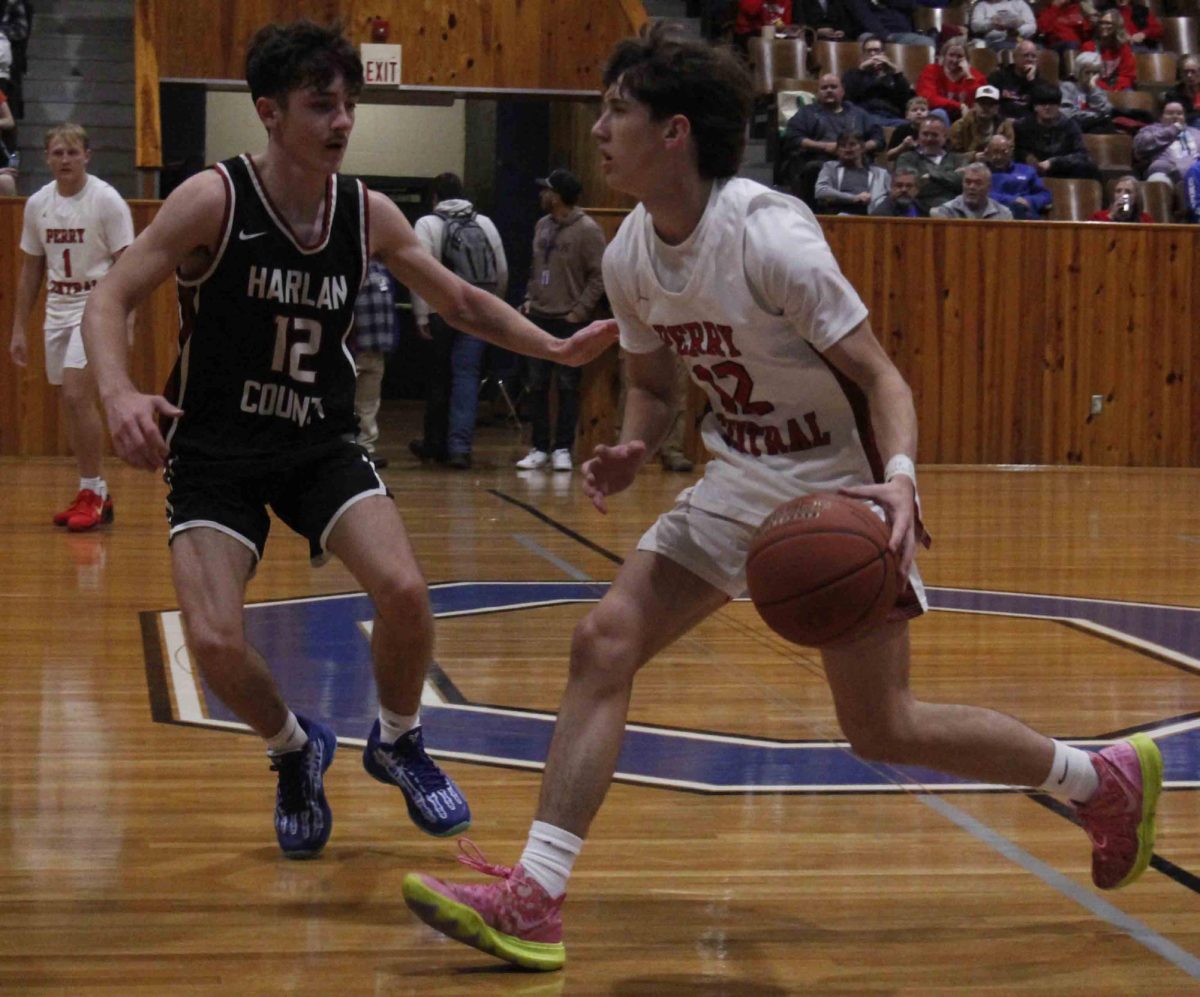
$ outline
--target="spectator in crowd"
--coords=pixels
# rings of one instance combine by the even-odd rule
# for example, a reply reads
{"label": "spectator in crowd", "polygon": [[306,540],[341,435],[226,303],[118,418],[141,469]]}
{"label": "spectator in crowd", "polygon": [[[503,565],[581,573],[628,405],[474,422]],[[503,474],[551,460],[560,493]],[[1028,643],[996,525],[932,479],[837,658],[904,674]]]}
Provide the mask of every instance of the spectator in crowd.
{"label": "spectator in crowd", "polygon": [[861,43],[863,58],[859,66],[846,71],[842,79],[846,99],[871,114],[876,123],[884,127],[904,125],[906,104],[915,94],[906,77],[886,56],[883,41],[875,35],[865,35]]}
{"label": "spectator in crowd", "polygon": [[1148,125],[1137,132],[1133,143],[1134,161],[1144,166],[1144,175],[1147,181],[1165,183],[1172,186],[1181,183],[1188,170],[1200,159],[1200,128],[1188,126],[1183,105],[1177,101],[1169,101],[1164,104],[1159,123]]}
{"label": "spectator in crowd", "polygon": [[1200,124],[1200,55],[1186,55],[1179,59],[1177,66],[1177,80],[1175,86],[1164,95],[1164,100],[1180,102],[1183,107],[1189,124]]}
{"label": "spectator in crowd", "polygon": [[[432,343],[432,362],[428,379],[422,439],[411,441],[408,448],[418,459],[444,462],[457,470],[470,468],[485,341],[454,328],[437,315],[419,295],[412,294],[413,316],[419,335]],[[507,262],[500,236],[492,220],[476,211],[471,201],[465,198],[462,179],[450,172],[435,177],[433,193],[433,212],[418,219],[413,231],[423,248],[468,283],[503,298],[507,284]],[[541,326],[561,338],[560,331]]]}
{"label": "spectator in crowd", "polygon": [[979,161],[983,159],[983,152],[989,141],[995,134],[1004,135],[1011,141],[1014,137],[1012,121],[1003,119],[1000,112],[1001,104],[998,89],[991,85],[984,85],[975,92],[975,104],[951,127],[949,145],[953,151],[964,154],[967,161]]}
{"label": "spectator in crowd", "polygon": [[997,51],[1013,48],[1019,40],[1032,38],[1037,33],[1037,23],[1031,7],[1025,0],[977,0],[971,9],[970,22],[970,33],[973,38],[981,39],[989,48]]}
{"label": "spectator in crowd", "polygon": [[1037,25],[1045,46],[1055,51],[1077,50],[1093,36],[1096,11],[1090,0],[1050,0],[1037,15]]}
{"label": "spectator in crowd", "polygon": [[895,128],[888,140],[888,145],[885,155],[886,160],[889,165],[903,153],[915,148],[920,124],[929,114],[929,105],[926,98],[918,95],[913,97],[907,102],[905,112],[905,123]]}
{"label": "spectator in crowd", "polygon": [[815,187],[815,196],[819,210],[825,213],[867,215],[869,206],[884,199],[888,195],[889,177],[887,170],[880,166],[866,164],[864,160],[864,145],[861,135],[847,131],[836,139],[836,160],[825,163],[820,170]]}
{"label": "spectator in crowd", "polygon": [[1093,52],[1082,52],[1075,57],[1075,76],[1061,84],[1063,114],[1074,121],[1083,132],[1109,132],[1114,114],[1114,110],[1107,91],[1097,84],[1102,68],[1100,54]]}
{"label": "spectator in crowd", "polygon": [[1136,53],[1145,53],[1159,50],[1163,33],[1162,23],[1148,5],[1132,0],[1116,0],[1101,6],[1120,14],[1131,49]]}
{"label": "spectator in crowd", "polygon": [[1185,174],[1183,183],[1184,197],[1186,207],[1187,219],[1193,223],[1200,222],[1200,162],[1192,166]]}
{"label": "spectator in crowd", "polygon": [[[31,21],[31,10],[27,0],[0,0],[0,36],[7,40],[11,53],[11,62],[9,70],[0,80],[0,92],[7,98],[14,118],[19,119],[24,118],[24,106],[22,80],[27,68],[27,50]],[[10,125],[8,129],[0,129],[5,142],[11,151],[17,148],[15,129]]]}
{"label": "spectator in crowd", "polygon": [[962,171],[962,194],[941,205],[931,209],[930,216],[934,218],[993,220],[1008,221],[1013,219],[1012,213],[1005,207],[990,197],[991,173],[985,163],[969,163]]}
{"label": "spectator in crowd", "polygon": [[1155,221],[1143,208],[1141,194],[1137,178],[1131,175],[1127,175],[1120,178],[1114,186],[1112,205],[1107,208],[1096,212],[1087,220],[1099,222],[1121,222],[1151,224]]}
{"label": "spectator in crowd", "polygon": [[925,67],[919,75],[916,89],[918,94],[926,97],[932,113],[941,113],[947,124],[960,117],[964,110],[973,103],[975,90],[986,83],[985,77],[968,63],[965,42],[960,39],[951,39],[944,43],[938,61]]}
{"label": "spectator in crowd", "polygon": [[844,88],[836,74],[828,73],[819,77],[817,101],[803,107],[789,120],[782,143],[793,193],[815,209],[815,182],[822,166],[836,157],[836,140],[842,134],[851,132],[864,136],[864,154],[870,156],[883,145],[883,131],[866,110],[844,100]]}
{"label": "spectator in crowd", "polygon": [[915,0],[846,0],[848,11],[856,22],[860,30],[892,43],[910,45],[932,46],[934,42],[930,37],[916,31],[913,21],[913,12],[916,5]]}
{"label": "spectator in crowd", "polygon": [[956,197],[962,191],[962,176],[961,169],[966,162],[963,156],[947,150],[948,129],[943,119],[931,113],[922,123],[919,130],[917,147],[901,155],[896,166],[914,171],[919,179],[918,202],[927,211]]}
{"label": "spectator in crowd", "polygon": [[818,39],[831,40],[852,40],[864,31],[851,14],[844,0],[799,0],[799,6],[794,8],[796,20],[808,30],[813,31]]}
{"label": "spectator in crowd", "polygon": [[[530,278],[521,310],[537,325],[557,338],[565,339],[594,319],[604,291],[601,263],[606,241],[600,226],[577,205],[583,186],[572,172],[558,168],[538,181],[540,206],[546,213],[535,226]],[[571,472],[578,416],[581,369],[534,358],[527,359],[527,385],[532,426],[532,449],[515,464],[521,470],[536,470],[549,466],[555,471]],[[552,375],[557,382],[557,417],[553,430],[550,424],[550,391]]]}
{"label": "spectator in crowd", "polygon": [[6,142],[7,134],[14,124],[14,120],[10,106],[4,94],[0,92],[0,165],[0,196],[15,196],[18,173],[16,167],[11,165],[12,160],[12,153]]}
{"label": "spectator in crowd", "polygon": [[1040,175],[1061,178],[1102,179],[1099,171],[1092,162],[1083,142],[1083,136],[1077,124],[1062,113],[1060,87],[1040,83],[1033,92],[1034,115],[1015,123],[1016,159],[1034,167]]}
{"label": "spectator in crowd", "polygon": [[1021,40],[1014,49],[1012,63],[1000,66],[989,75],[988,83],[1000,90],[1001,112],[1006,118],[1018,119],[1032,115],[1031,95],[1033,87],[1040,82],[1047,82],[1038,76],[1039,49],[1033,41]]}
{"label": "spectator in crowd", "polygon": [[897,167],[892,175],[889,195],[881,201],[870,206],[868,213],[873,216],[892,217],[926,217],[929,211],[918,201],[919,177],[915,170],[905,167]]}
{"label": "spectator in crowd", "polygon": [[1045,187],[1036,169],[1026,164],[1015,162],[1013,158],[1013,141],[1002,135],[995,135],[989,142],[984,155],[984,160],[991,170],[991,198],[1007,208],[1016,220],[1035,220],[1044,216],[1052,205],[1052,194]]}
{"label": "spectator in crowd", "polygon": [[1083,45],[1083,52],[1099,52],[1102,64],[1098,85],[1106,90],[1121,91],[1134,89],[1136,82],[1136,63],[1121,16],[1115,9],[1110,9],[1101,15],[1097,23],[1097,36]]}
{"label": "spectator in crowd", "polygon": [[376,444],[380,435],[378,422],[386,354],[394,351],[399,342],[395,308],[395,292],[389,271],[380,262],[369,260],[367,273],[355,303],[353,345],[356,373],[354,406],[359,425],[356,441],[371,456],[377,470],[387,467],[387,459],[376,455]]}
{"label": "spectator in crowd", "polygon": [[762,27],[769,26],[778,30],[792,26],[792,0],[739,0],[734,28],[734,44],[742,53],[747,51],[749,37],[761,34]]}

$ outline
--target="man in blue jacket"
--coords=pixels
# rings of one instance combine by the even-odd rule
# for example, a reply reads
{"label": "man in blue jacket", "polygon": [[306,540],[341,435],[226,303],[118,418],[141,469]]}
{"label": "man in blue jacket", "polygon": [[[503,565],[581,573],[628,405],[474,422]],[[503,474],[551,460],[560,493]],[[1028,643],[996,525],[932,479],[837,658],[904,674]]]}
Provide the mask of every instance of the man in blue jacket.
{"label": "man in blue jacket", "polygon": [[1029,165],[1013,162],[1013,143],[1003,135],[994,135],[985,147],[983,159],[992,171],[991,184],[991,198],[1011,210],[1014,220],[1040,219],[1046,215],[1052,205],[1052,194],[1045,187],[1036,169]]}

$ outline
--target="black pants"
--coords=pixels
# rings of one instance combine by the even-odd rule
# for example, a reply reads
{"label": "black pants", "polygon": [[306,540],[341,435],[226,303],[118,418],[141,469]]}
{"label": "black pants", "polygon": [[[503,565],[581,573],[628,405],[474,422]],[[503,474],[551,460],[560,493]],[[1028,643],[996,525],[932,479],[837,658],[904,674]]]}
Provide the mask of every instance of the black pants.
{"label": "black pants", "polygon": [[[573,449],[579,412],[579,387],[582,370],[578,367],[572,367],[530,357],[526,359],[528,409],[532,424],[532,444],[534,448],[549,453],[554,449]],[[532,322],[556,338],[565,340],[584,325],[560,319],[530,316]],[[558,398],[557,418],[552,439],[550,423],[550,389],[552,377],[557,380]]]}

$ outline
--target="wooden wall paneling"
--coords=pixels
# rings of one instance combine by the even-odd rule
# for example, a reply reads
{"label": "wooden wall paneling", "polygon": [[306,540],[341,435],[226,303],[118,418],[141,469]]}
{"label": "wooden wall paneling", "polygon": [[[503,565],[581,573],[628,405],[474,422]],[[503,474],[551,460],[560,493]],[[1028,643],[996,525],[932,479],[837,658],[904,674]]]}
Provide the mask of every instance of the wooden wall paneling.
{"label": "wooden wall paneling", "polygon": [[134,15],[136,25],[134,35],[134,53],[136,92],[135,142],[137,165],[143,168],[162,168],[161,114],[160,110],[158,61],[157,54],[157,30],[151,0],[135,0]]}
{"label": "wooden wall paneling", "polygon": [[627,211],[637,204],[631,196],[613,190],[608,184],[600,167],[600,160],[590,133],[600,111],[598,88],[596,100],[558,100],[550,104],[550,162],[555,165],[564,165],[579,177],[583,186],[581,203],[590,208],[617,208]]}

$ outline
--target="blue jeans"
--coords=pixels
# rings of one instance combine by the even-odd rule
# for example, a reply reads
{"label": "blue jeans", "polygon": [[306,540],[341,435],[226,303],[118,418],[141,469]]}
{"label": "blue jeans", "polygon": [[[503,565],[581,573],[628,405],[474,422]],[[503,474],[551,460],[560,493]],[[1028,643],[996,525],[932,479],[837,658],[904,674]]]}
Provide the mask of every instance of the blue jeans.
{"label": "blue jeans", "polygon": [[423,445],[427,454],[438,459],[456,455],[471,455],[483,358],[487,343],[482,340],[454,329],[436,315],[430,315],[430,332],[433,338],[433,363],[427,388]]}

